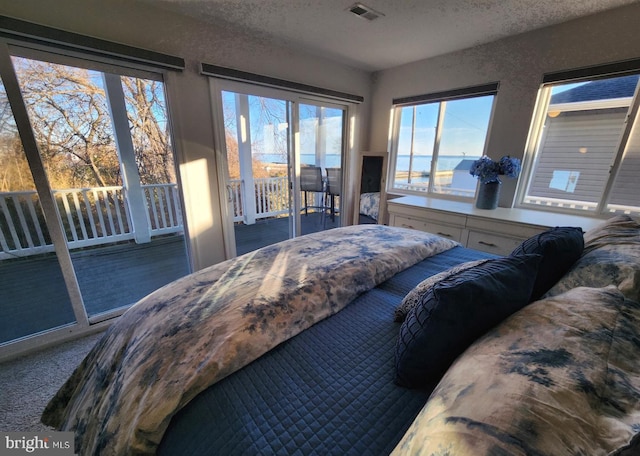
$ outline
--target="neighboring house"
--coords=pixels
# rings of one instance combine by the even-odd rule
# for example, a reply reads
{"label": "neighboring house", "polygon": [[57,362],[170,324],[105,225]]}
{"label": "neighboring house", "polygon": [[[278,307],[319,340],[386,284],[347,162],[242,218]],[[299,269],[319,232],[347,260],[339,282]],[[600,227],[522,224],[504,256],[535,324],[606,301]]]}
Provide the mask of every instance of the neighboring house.
{"label": "neighboring house", "polygon": [[472,195],[474,195],[477,184],[477,178],[471,175],[469,171],[475,159],[464,159],[453,169],[453,174],[451,187],[457,192],[466,190]]}

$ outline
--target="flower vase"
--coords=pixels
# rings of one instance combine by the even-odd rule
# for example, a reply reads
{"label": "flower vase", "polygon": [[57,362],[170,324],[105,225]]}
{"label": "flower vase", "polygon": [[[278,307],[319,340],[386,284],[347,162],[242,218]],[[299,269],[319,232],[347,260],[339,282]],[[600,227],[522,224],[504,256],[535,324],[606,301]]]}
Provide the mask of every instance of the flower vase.
{"label": "flower vase", "polygon": [[494,182],[482,183],[479,186],[476,202],[476,207],[480,209],[494,209],[497,207],[502,183],[499,181],[492,181]]}

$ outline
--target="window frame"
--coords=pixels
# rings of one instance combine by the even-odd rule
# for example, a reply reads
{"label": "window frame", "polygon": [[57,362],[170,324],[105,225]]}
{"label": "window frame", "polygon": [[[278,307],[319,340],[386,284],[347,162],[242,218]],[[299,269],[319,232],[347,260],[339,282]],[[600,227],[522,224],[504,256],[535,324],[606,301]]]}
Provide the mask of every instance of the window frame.
{"label": "window frame", "polygon": [[[640,214],[640,204],[633,210],[616,210],[610,202],[611,194],[627,150],[635,123],[640,129],[640,79],[637,84],[628,106],[608,172],[607,181],[593,210],[582,208],[571,207],[570,200],[566,199],[548,197],[548,204],[529,202],[525,200],[533,198],[529,194],[534,178],[533,174],[540,156],[539,150],[544,134],[544,128],[549,110],[552,88],[562,84],[588,82],[625,76],[640,75],[640,59],[593,67],[547,74],[543,77],[543,81],[539,88],[526,145],[522,168],[521,177],[516,196],[516,206],[525,209],[542,209],[549,212],[587,216],[604,217],[623,213],[635,215]],[[578,205],[587,206],[586,202]]]}
{"label": "window frame", "polygon": [[399,188],[395,186],[395,177],[400,143],[401,113],[403,108],[422,106],[429,104],[437,104],[438,113],[430,166],[430,175],[433,176],[438,167],[438,161],[440,154],[440,146],[444,124],[443,103],[487,96],[493,96],[482,152],[482,156],[486,154],[496,106],[496,102],[499,86],[499,81],[485,84],[425,94],[392,99],[390,118],[388,149],[390,153],[387,183],[387,193],[402,195],[417,195],[467,201],[473,200],[477,192],[477,185],[472,195],[465,196],[434,191],[435,179],[429,179],[426,191]]}
{"label": "window frame", "polygon": [[[110,45],[107,41],[89,39],[85,42],[67,46],[59,44],[71,35],[81,41],[82,36],[46,28],[48,32],[60,34],[60,41],[39,40],[36,35],[31,36],[27,32],[15,34],[7,31],[5,17],[0,15],[0,76],[25,155],[30,164],[30,169],[45,219],[52,221],[47,227],[51,241],[55,246],[56,255],[69,297],[75,321],[65,325],[54,327],[5,342],[0,351],[0,359],[17,354],[38,344],[64,340],[75,334],[80,335],[106,328],[130,306],[116,308],[90,316],[86,310],[67,242],[67,236],[58,215],[57,204],[51,191],[46,171],[41,159],[37,142],[24,101],[13,58],[18,57],[80,68],[123,77],[137,77],[162,82],[164,87],[168,121],[171,126],[171,121],[166,78],[168,74],[181,71],[185,65],[180,66],[181,59],[157,53],[151,53],[126,46],[118,47],[120,54],[116,56],[90,45]],[[174,153],[174,164],[179,185],[178,162],[175,156],[176,144],[170,127],[170,140]],[[183,213],[185,236],[188,237],[186,218]],[[181,199],[180,204],[184,211],[185,204]],[[168,65],[161,61],[168,57]],[[149,60],[139,58],[145,55]],[[120,119],[129,122],[125,117]],[[42,30],[36,27],[35,31]]]}

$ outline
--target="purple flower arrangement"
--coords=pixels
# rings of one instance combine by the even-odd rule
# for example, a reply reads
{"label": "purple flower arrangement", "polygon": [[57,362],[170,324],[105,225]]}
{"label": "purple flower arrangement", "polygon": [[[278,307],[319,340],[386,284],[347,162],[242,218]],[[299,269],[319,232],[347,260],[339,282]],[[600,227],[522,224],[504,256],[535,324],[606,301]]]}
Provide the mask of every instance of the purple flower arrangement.
{"label": "purple flower arrangement", "polygon": [[499,176],[502,175],[512,178],[518,177],[521,167],[521,163],[519,159],[510,157],[509,155],[503,157],[497,162],[487,156],[483,156],[474,162],[470,169],[470,174],[475,177],[479,178],[481,183],[500,182]]}

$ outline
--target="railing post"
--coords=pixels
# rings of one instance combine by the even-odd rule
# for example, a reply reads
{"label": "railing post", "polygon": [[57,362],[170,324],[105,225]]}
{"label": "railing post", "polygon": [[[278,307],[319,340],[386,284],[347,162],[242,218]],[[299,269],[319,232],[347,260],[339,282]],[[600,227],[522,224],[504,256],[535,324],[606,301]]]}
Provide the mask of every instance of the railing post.
{"label": "railing post", "polygon": [[242,183],[242,190],[243,218],[245,224],[254,224],[256,220],[256,190],[253,175],[252,165],[250,120],[248,97],[246,94],[236,94],[236,104],[237,108],[236,112],[238,129],[237,137],[239,159],[240,175]]}
{"label": "railing post", "polygon": [[135,159],[134,149],[130,133],[124,95],[119,75],[103,73],[109,109],[110,109],[116,143],[121,165],[122,175],[125,191],[125,200],[128,205],[136,243],[143,243],[150,242],[151,234],[148,210]]}

